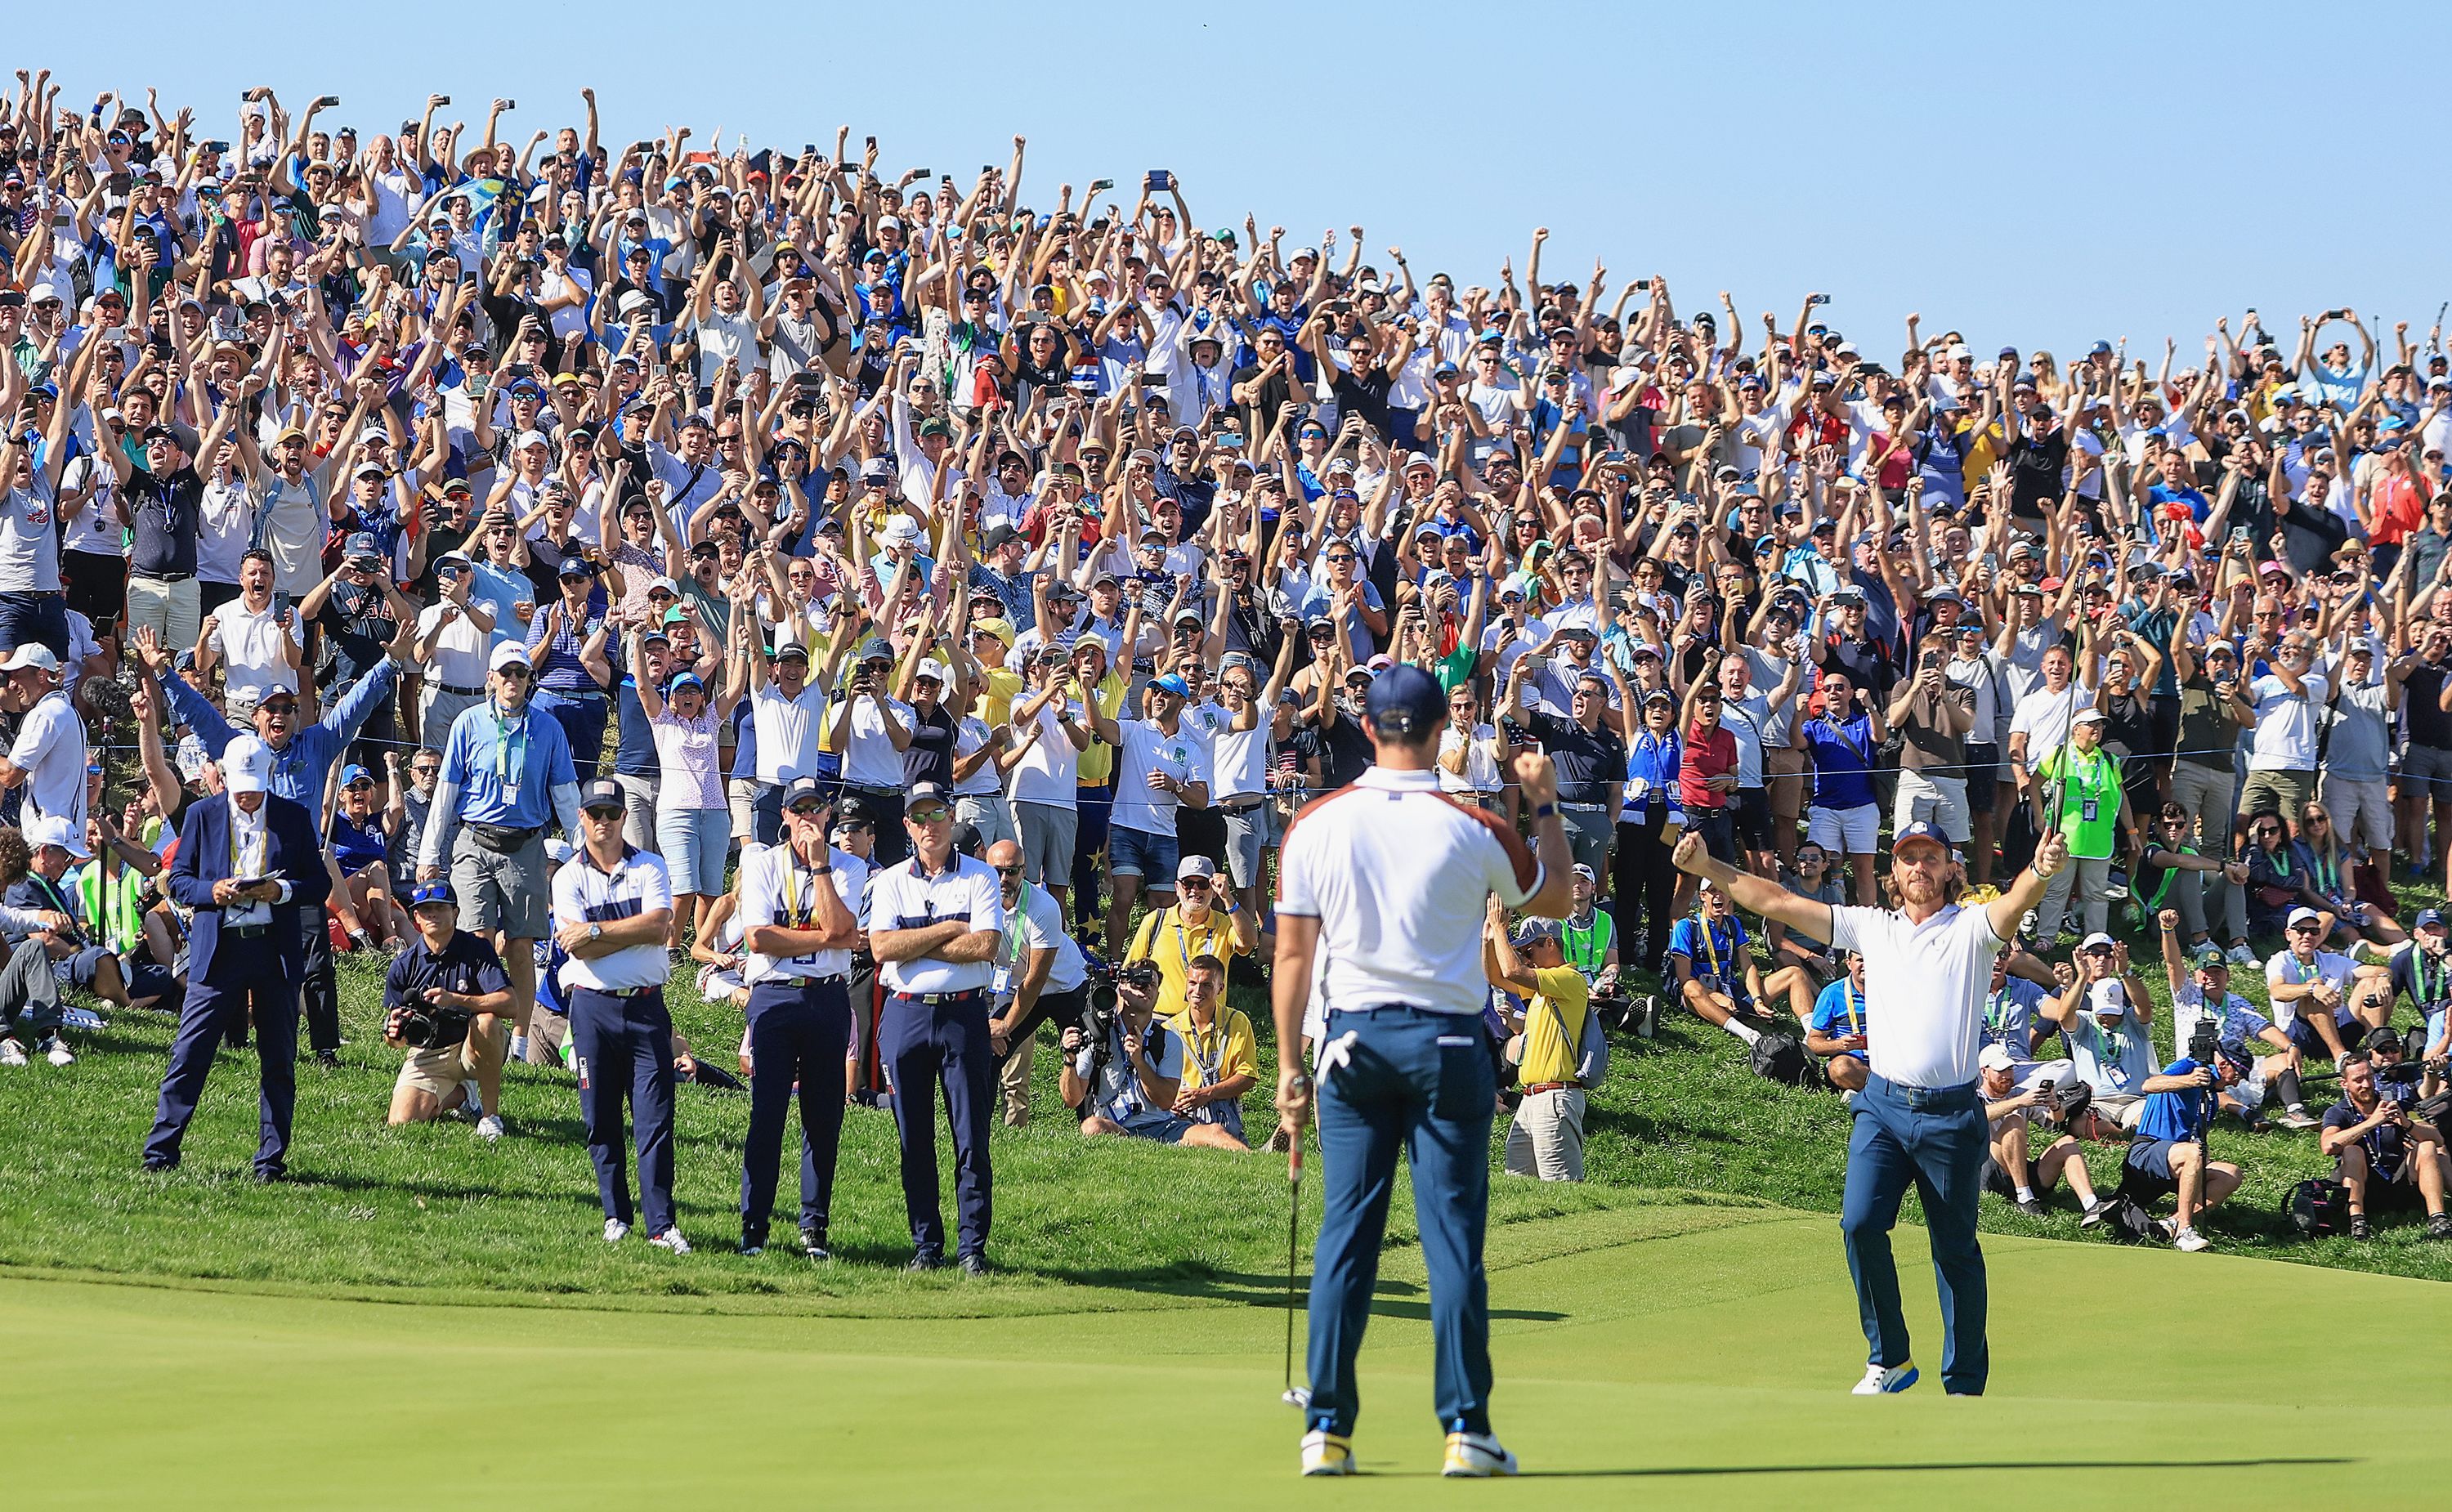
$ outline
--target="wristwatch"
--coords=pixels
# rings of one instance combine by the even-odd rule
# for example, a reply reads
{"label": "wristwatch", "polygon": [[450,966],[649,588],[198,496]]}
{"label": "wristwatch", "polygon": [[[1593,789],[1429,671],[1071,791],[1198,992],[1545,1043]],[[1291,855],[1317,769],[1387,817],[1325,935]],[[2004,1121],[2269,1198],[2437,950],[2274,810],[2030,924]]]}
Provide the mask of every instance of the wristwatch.
{"label": "wristwatch", "polygon": [[602,923],[590,922],[587,938],[592,941],[601,939],[603,933]]}
{"label": "wristwatch", "polygon": [[1558,810],[1557,805],[1553,803],[1544,803],[1536,806],[1532,813],[1532,817],[1537,820],[1557,815]]}

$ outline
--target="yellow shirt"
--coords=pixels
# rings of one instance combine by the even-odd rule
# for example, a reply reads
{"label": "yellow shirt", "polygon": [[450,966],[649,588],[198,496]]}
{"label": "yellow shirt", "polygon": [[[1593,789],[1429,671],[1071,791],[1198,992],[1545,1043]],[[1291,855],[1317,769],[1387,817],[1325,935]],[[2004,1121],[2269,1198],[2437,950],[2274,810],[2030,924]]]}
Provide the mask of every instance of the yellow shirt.
{"label": "yellow shirt", "polygon": [[1220,1004],[1215,1022],[1205,1033],[1186,1020],[1169,1026],[1171,1031],[1183,1033],[1185,1041],[1183,1089],[1190,1090],[1229,1081],[1239,1075],[1258,1079],[1259,1066],[1256,1036],[1248,1015],[1239,1010]]}
{"label": "yellow shirt", "polygon": [[1527,1011],[1525,1023],[1526,1045],[1519,1070],[1519,1083],[1525,1086],[1575,1081],[1578,1048],[1588,1010],[1589,989],[1581,973],[1565,966],[1532,971],[1538,992]]}
{"label": "yellow shirt", "polygon": [[1000,667],[983,668],[984,691],[977,702],[977,713],[991,729],[1010,723],[1012,703],[1024,687],[1024,679],[1017,673]]}
{"label": "yellow shirt", "polygon": [[1225,963],[1238,952],[1231,923],[1222,911],[1213,906],[1200,925],[1184,924],[1178,907],[1145,913],[1127,955],[1127,961],[1153,961],[1159,969],[1159,986],[1154,1013],[1177,1029],[1186,1011],[1186,986],[1191,959],[1206,953]]}
{"label": "yellow shirt", "polygon": [[[1077,760],[1077,782],[1082,786],[1095,786],[1106,783],[1111,777],[1116,748],[1094,736],[1090,745],[1078,753]],[[1125,679],[1118,674],[1111,671],[1093,691],[1100,715],[1110,719],[1115,719],[1123,705],[1126,690]]]}

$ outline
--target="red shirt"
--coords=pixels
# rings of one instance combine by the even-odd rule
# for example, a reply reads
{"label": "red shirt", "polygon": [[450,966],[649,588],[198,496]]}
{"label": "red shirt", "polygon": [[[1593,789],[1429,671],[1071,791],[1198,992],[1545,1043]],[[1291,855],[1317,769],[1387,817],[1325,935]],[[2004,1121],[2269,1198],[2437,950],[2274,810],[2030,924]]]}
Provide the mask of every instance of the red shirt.
{"label": "red shirt", "polygon": [[1710,778],[1735,776],[1739,765],[1735,735],[1714,721],[1710,726],[1692,725],[1685,732],[1679,787],[1682,806],[1688,810],[1722,811],[1727,805],[1730,792],[1706,786]]}

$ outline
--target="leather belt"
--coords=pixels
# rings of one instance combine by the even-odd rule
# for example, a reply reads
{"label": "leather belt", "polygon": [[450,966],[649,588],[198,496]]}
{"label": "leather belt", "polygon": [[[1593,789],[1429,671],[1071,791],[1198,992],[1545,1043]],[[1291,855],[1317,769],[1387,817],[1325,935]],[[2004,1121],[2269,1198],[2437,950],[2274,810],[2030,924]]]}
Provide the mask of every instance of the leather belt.
{"label": "leather belt", "polygon": [[988,990],[981,988],[962,992],[939,993],[911,993],[889,990],[888,996],[893,999],[922,1004],[928,1006],[945,1006],[958,1005],[987,997]]}
{"label": "leather belt", "polygon": [[661,994],[663,990],[663,983],[629,989],[604,989],[574,984],[570,990],[573,993],[583,992],[619,1000],[633,1000],[654,994]]}
{"label": "leather belt", "polygon": [[1231,815],[1248,813],[1262,806],[1267,800],[1266,795],[1238,795],[1222,799],[1216,806],[1220,812]]}
{"label": "leather belt", "polygon": [[438,690],[446,694],[466,697],[484,697],[485,690],[481,687],[467,687],[439,682],[435,685]]}
{"label": "leather belt", "polygon": [[220,932],[225,936],[238,938],[251,938],[263,935],[270,930],[271,926],[267,923],[226,927]]}
{"label": "leather belt", "polygon": [[132,573],[134,577],[155,581],[173,582],[191,579],[197,575],[192,572],[152,572],[137,570]]}
{"label": "leather belt", "polygon": [[1525,1086],[1522,1090],[1527,1095],[1570,1089],[1577,1085],[1571,1082],[1548,1082]]}
{"label": "leather belt", "polygon": [[839,973],[821,976],[779,975],[763,977],[752,986],[762,986],[811,987],[824,985],[848,985],[848,973]]}

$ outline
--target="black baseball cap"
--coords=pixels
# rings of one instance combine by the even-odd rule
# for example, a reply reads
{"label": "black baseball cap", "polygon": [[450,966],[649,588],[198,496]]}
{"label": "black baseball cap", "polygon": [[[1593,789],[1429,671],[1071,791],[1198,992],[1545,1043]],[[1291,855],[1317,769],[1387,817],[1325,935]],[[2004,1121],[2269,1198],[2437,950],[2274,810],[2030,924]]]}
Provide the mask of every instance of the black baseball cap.
{"label": "black baseball cap", "polygon": [[1366,715],[1374,726],[1383,734],[1418,736],[1439,728],[1447,717],[1446,696],[1435,678],[1416,666],[1403,664],[1390,668],[1374,678],[1366,701]]}
{"label": "black baseball cap", "polygon": [[580,792],[580,806],[583,813],[607,808],[623,811],[626,806],[624,795],[620,784],[611,777],[600,777],[582,784]]}

